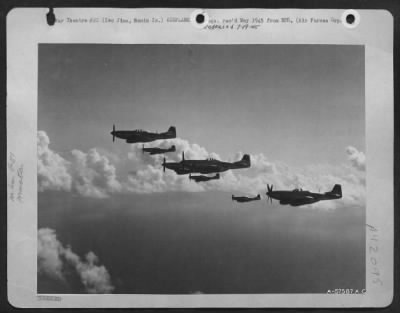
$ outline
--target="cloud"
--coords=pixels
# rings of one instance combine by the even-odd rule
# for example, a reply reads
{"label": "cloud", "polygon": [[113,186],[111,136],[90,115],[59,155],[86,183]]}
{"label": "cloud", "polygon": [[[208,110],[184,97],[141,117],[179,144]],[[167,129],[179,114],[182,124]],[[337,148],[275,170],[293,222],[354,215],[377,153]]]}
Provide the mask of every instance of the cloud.
{"label": "cloud", "polygon": [[96,265],[100,262],[98,258],[92,251],[86,254],[83,261],[77,254],[72,251],[71,247],[64,247],[62,243],[57,239],[55,231],[48,228],[43,228],[38,230],[38,273],[61,281],[66,282],[68,277],[67,268],[72,267],[79,278],[86,292],[91,293],[112,293],[114,286],[112,285],[110,276],[106,268],[102,265]]}
{"label": "cloud", "polygon": [[[71,178],[70,189],[84,196],[102,198],[106,197],[113,193],[144,193],[176,191],[198,192],[212,190],[218,190],[243,194],[254,195],[261,193],[264,197],[267,184],[273,184],[275,190],[301,188],[317,192],[325,192],[331,190],[335,184],[341,184],[343,191],[343,199],[318,203],[318,207],[326,207],[336,205],[365,205],[365,154],[352,147],[347,147],[346,151],[350,163],[336,165],[318,164],[297,168],[284,163],[269,160],[267,156],[261,153],[251,155],[251,168],[225,172],[221,173],[221,179],[198,183],[189,180],[187,175],[178,175],[167,169],[163,172],[162,164],[164,156],[168,162],[181,162],[183,150],[187,159],[199,159],[212,158],[221,159],[218,154],[209,152],[206,148],[183,139],[177,138],[156,143],[160,148],[168,148],[173,144],[177,147],[175,152],[152,156],[142,151],[142,144],[132,144],[128,153],[117,158],[104,151],[100,153],[100,149],[91,149],[87,153],[77,150],[73,150],[68,161],[63,159],[47,147],[47,153],[57,160],[54,164],[59,164],[64,167],[65,171],[53,171],[63,173]],[[242,159],[243,153],[239,152],[227,158],[228,162]]]}
{"label": "cloud", "polygon": [[39,191],[50,190],[60,190],[69,191],[71,188],[72,178],[68,171],[70,163],[63,158],[58,154],[54,152],[49,148],[50,142],[49,138],[44,131],[38,131],[37,136],[38,169],[38,187]]}
{"label": "cloud", "polygon": [[107,157],[99,154],[99,152],[95,149],[90,149],[88,154],[78,150],[74,150],[71,152],[73,157],[72,162],[73,166],[71,171],[74,179],[73,182],[73,186],[81,195],[90,197],[103,198],[107,197],[109,193],[117,192],[121,190],[121,185],[116,176],[116,170]]}
{"label": "cloud", "polygon": [[201,291],[193,291],[195,292],[191,292],[191,294],[196,295],[201,295],[205,293]]}
{"label": "cloud", "polygon": [[45,228],[38,231],[38,272],[49,276],[54,279],[56,278],[63,280],[64,278],[62,272],[63,266],[63,262],[61,258],[61,255],[64,248],[62,246],[60,242],[56,239],[56,235],[54,231],[50,229]]}
{"label": "cloud", "polygon": [[349,145],[346,149],[346,150],[348,157],[348,158],[352,165],[353,166],[357,169],[361,171],[365,171],[366,165],[366,158],[364,153],[359,151],[354,147],[350,146]]}
{"label": "cloud", "polygon": [[83,196],[99,198],[105,198],[111,193],[117,192],[121,191],[121,185],[116,176],[116,168],[111,163],[108,157],[99,153],[98,149],[91,149],[86,153],[79,150],[73,150],[64,158],[49,148],[50,142],[49,138],[44,131],[38,131],[38,191],[53,190],[74,191]]}

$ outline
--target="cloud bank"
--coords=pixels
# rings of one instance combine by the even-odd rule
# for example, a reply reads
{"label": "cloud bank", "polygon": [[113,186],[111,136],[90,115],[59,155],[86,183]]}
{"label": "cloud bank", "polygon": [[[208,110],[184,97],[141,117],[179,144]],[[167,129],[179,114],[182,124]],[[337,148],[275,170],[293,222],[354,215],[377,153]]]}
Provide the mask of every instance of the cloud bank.
{"label": "cloud bank", "polygon": [[44,131],[38,131],[37,138],[38,167],[38,187],[39,191],[50,190],[63,190],[67,191],[71,190],[72,178],[70,175],[68,170],[70,163],[49,148],[50,142],[49,138]]}
{"label": "cloud bank", "polygon": [[73,179],[73,187],[80,195],[101,198],[107,197],[109,193],[119,192],[121,189],[121,185],[116,176],[116,170],[107,157],[102,155],[95,149],[90,149],[87,154],[78,150],[74,150],[71,152],[72,156],[72,162],[73,166],[70,172],[71,172]]}
{"label": "cloud bank", "polygon": [[111,193],[121,191],[121,185],[116,176],[116,170],[107,157],[102,155],[95,149],[91,149],[86,153],[79,150],[72,150],[69,155],[65,158],[50,149],[50,139],[44,131],[38,131],[38,187],[39,191],[50,190],[59,190],[76,192],[83,196],[99,198],[105,198]]}
{"label": "cloud bank", "polygon": [[349,161],[351,162],[352,166],[361,171],[365,171],[366,167],[365,161],[366,163],[366,158],[364,153],[359,151],[354,147],[350,146],[349,145],[346,149],[346,152],[348,156]]}
{"label": "cloud bank", "polygon": [[62,243],[57,239],[55,231],[48,228],[43,228],[38,230],[38,273],[57,280],[67,283],[69,269],[72,268],[75,274],[77,274],[86,292],[91,293],[98,293],[105,294],[112,293],[114,286],[112,285],[110,276],[106,268],[102,265],[97,265],[99,261],[98,257],[92,252],[87,253],[83,260],[75,253],[71,249],[71,247],[64,247]]}
{"label": "cloud bank", "polygon": [[[39,190],[64,190],[78,193],[83,196],[90,197],[104,198],[114,193],[145,193],[175,191],[197,192],[211,190],[218,190],[243,194],[255,195],[259,193],[265,195],[267,184],[273,184],[275,190],[301,188],[317,192],[323,192],[330,191],[335,184],[341,184],[343,191],[343,199],[334,201],[319,202],[317,206],[333,208],[336,204],[347,205],[365,205],[365,155],[352,146],[347,147],[346,151],[349,163],[338,165],[320,164],[312,165],[300,168],[292,167],[282,162],[271,161],[262,153],[251,155],[251,168],[225,172],[221,174],[221,179],[205,182],[199,184],[189,180],[187,175],[177,175],[172,171],[168,170],[164,173],[162,167],[163,157],[169,162],[180,162],[184,150],[186,159],[203,159],[211,157],[221,159],[218,154],[208,152],[204,147],[179,138],[158,142],[157,146],[168,149],[173,143],[176,147],[176,152],[151,156],[146,153],[142,153],[142,144],[132,144],[127,155],[119,157],[112,157],[112,153],[99,153],[100,149],[92,149],[87,152],[75,150],[65,159],[49,148],[48,136],[43,132],[38,133],[38,158],[42,168],[39,172]],[[232,162],[242,158],[243,153],[238,153],[227,159]]]}

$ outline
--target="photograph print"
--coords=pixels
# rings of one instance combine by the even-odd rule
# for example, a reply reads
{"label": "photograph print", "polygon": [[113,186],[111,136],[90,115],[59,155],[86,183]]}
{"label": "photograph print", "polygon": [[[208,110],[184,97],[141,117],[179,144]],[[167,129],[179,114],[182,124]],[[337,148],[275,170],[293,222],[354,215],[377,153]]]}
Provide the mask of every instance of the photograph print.
{"label": "photograph print", "polygon": [[37,158],[38,156],[37,294],[149,294],[172,295],[207,294],[325,294],[337,289],[351,289],[358,293],[366,292],[366,234],[365,77],[364,45],[292,45],[64,44],[39,44]]}

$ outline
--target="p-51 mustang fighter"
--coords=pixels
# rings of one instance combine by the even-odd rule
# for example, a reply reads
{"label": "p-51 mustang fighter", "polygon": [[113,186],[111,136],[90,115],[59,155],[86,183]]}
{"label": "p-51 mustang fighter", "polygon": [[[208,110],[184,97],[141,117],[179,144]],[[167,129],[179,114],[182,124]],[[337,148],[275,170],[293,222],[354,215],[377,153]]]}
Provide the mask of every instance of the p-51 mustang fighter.
{"label": "p-51 mustang fighter", "polygon": [[200,175],[194,176],[190,174],[189,177],[190,180],[194,180],[197,184],[199,182],[203,182],[211,180],[216,180],[220,178],[220,176],[218,172],[215,176],[208,176]]}
{"label": "p-51 mustang fighter", "polygon": [[249,168],[251,164],[249,155],[245,154],[241,160],[236,162],[225,162],[214,159],[198,160],[185,160],[184,156],[184,152],[182,152],[182,161],[178,162],[166,162],[165,157],[162,164],[164,172],[166,168],[173,170],[179,175],[194,173],[207,174],[223,172],[232,169]]}
{"label": "p-51 mustang fighter", "polygon": [[143,130],[116,130],[114,124],[111,134],[113,138],[113,142],[115,141],[115,137],[123,139],[128,143],[150,142],[161,139],[167,139],[176,138],[176,128],[173,126],[170,127],[167,132],[161,133],[148,132]]}
{"label": "p-51 mustang fighter", "polygon": [[143,144],[142,151],[144,152],[142,153],[147,152],[151,155],[161,154],[165,153],[172,152],[176,151],[175,145],[173,145],[169,148],[164,149],[164,148],[153,147],[151,148],[145,148]]}
{"label": "p-51 mustang fighter", "polygon": [[323,200],[331,200],[338,199],[342,198],[342,194],[341,185],[336,184],[331,191],[323,193],[312,193],[312,192],[299,189],[295,189],[291,191],[283,191],[281,190],[273,191],[273,185],[267,185],[267,194],[268,198],[272,204],[272,199],[279,200],[282,205],[300,206],[302,205],[311,204]]}
{"label": "p-51 mustang fighter", "polygon": [[232,195],[232,201],[236,201],[241,203],[245,202],[256,201],[261,199],[260,194],[259,194],[255,197],[238,196],[236,196]]}

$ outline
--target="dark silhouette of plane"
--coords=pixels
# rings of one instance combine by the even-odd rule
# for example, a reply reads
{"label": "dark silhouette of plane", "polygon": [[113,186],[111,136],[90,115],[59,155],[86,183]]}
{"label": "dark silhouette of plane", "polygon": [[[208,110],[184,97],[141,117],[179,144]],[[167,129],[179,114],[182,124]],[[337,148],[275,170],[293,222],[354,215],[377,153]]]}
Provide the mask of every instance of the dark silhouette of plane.
{"label": "dark silhouette of plane", "polygon": [[281,190],[273,191],[273,185],[267,185],[267,195],[272,204],[272,199],[279,200],[281,205],[301,206],[302,205],[311,204],[323,200],[331,200],[338,199],[342,198],[342,194],[341,185],[336,184],[331,191],[323,193],[315,193],[308,191],[300,189],[295,189],[291,191],[283,191]]}
{"label": "dark silhouette of plane", "polygon": [[111,134],[113,138],[113,142],[115,141],[115,137],[126,140],[127,143],[149,142],[161,139],[165,139],[176,138],[176,128],[173,126],[170,127],[167,132],[161,133],[148,132],[143,130],[116,130],[114,124]]}
{"label": "dark silhouette of plane", "polygon": [[164,149],[164,148],[153,147],[151,148],[145,148],[143,144],[142,151],[144,152],[142,153],[147,152],[151,155],[161,154],[165,153],[172,152],[176,151],[175,145],[173,145],[169,148]]}
{"label": "dark silhouette of plane", "polygon": [[215,176],[210,176],[212,177],[202,175],[194,176],[190,174],[189,177],[190,180],[194,180],[196,183],[201,182],[203,182],[211,180],[216,180],[220,178],[220,176],[218,172]]}
{"label": "dark silhouette of plane", "polygon": [[232,195],[232,201],[236,201],[241,203],[245,202],[256,201],[261,199],[260,194],[259,194],[255,197],[238,196],[236,196]]}
{"label": "dark silhouette of plane", "polygon": [[166,162],[165,157],[162,164],[164,172],[166,168],[173,170],[179,175],[194,173],[207,174],[223,172],[232,169],[249,168],[251,164],[249,155],[245,154],[241,160],[236,162],[225,162],[210,158],[205,160],[185,160],[184,156],[184,152],[182,152],[182,161],[178,162]]}

